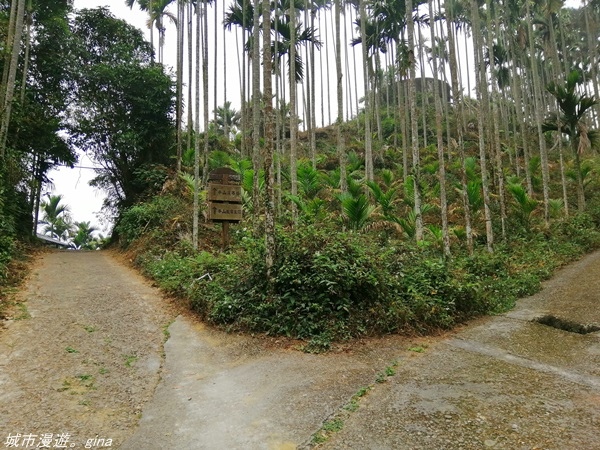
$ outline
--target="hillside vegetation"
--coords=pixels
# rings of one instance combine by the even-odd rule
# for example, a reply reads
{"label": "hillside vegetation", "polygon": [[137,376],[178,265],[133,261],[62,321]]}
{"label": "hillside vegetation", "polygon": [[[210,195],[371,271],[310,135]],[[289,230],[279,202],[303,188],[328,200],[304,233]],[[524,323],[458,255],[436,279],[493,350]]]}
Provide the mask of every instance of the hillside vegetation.
{"label": "hillside vegetation", "polygon": [[[574,8],[561,1],[497,0],[409,0],[297,2],[246,1],[210,2],[126,0],[126,4],[146,13],[153,30],[148,43],[143,32],[114,16],[107,8],[75,10],[71,0],[0,0],[0,66],[0,281],[17,244],[33,234],[41,218],[55,238],[67,232],[59,195],[46,195],[52,189],[48,174],[53,167],[75,165],[82,150],[98,168],[91,184],[107,193],[104,210],[116,222],[112,238],[165,290],[184,299],[204,319],[229,329],[290,336],[307,340],[309,351],[326,348],[332,340],[384,333],[423,333],[452,326],[475,315],[506,311],[519,297],[533,292],[555,268],[597,247],[600,212],[598,176],[600,141],[600,1],[588,0]],[[207,222],[206,196],[209,171],[226,166],[240,175],[244,220],[232,227],[230,248],[221,250],[220,226]],[[83,222],[76,246],[89,245],[90,224]],[[166,49],[165,35],[177,31],[178,48]],[[178,56],[174,69],[164,65],[165,50]],[[219,29],[212,35],[206,22],[213,13]],[[220,73],[220,66],[235,52],[237,59]]]}
{"label": "hillside vegetation", "polygon": [[[300,194],[296,197],[283,192],[276,234],[277,256],[269,273],[265,261],[265,245],[260,216],[254,215],[251,197],[253,176],[250,162],[220,149],[210,155],[213,168],[224,165],[234,168],[243,176],[245,221],[232,227],[232,243],[226,251],[221,250],[220,224],[202,223],[199,252],[192,249],[193,186],[188,176],[166,176],[163,188],[157,195],[126,210],[115,230],[120,246],[129,253],[137,266],[164,290],[188,303],[203,319],[230,330],[281,335],[308,340],[307,349],[317,351],[327,348],[332,340],[387,333],[424,333],[451,327],[471,317],[509,310],[518,298],[534,293],[555,269],[600,245],[600,212],[594,181],[586,185],[589,198],[587,212],[566,217],[558,207],[548,225],[544,223],[541,203],[529,197],[514,179],[508,190],[512,193],[507,218],[511,232],[489,252],[485,244],[485,233],[481,224],[475,227],[476,244],[472,254],[467,251],[463,226],[452,227],[451,256],[444,254],[436,197],[439,185],[433,169],[422,178],[427,229],[423,240],[415,242],[411,184],[395,178],[393,157],[383,156],[376,183],[364,183],[361,158],[350,156],[349,192],[344,194],[338,189],[339,170],[327,168],[330,155],[323,153],[315,170],[308,161],[301,162],[298,171]],[[453,194],[449,207],[453,220],[460,220],[460,191],[454,171],[448,173]],[[480,214],[480,193],[476,188],[469,195],[475,214]],[[327,130],[323,130],[320,148],[328,148]],[[297,207],[297,220],[292,215],[292,204]],[[585,162],[594,165],[595,158]]]}

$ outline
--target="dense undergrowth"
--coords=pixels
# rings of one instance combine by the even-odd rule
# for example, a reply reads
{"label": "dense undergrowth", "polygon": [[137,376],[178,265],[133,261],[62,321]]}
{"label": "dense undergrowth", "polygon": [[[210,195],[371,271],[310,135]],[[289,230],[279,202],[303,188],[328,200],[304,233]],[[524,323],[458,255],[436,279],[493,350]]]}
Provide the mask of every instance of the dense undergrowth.
{"label": "dense undergrowth", "polygon": [[15,307],[20,305],[15,298],[15,294],[23,281],[29,272],[33,255],[40,250],[34,246],[17,241],[11,244],[10,257],[7,252],[3,256],[3,261],[1,266],[2,274],[0,278],[0,320],[9,317],[18,318],[23,317],[22,312],[15,316],[13,315]]}
{"label": "dense undergrowth", "polygon": [[454,244],[452,258],[444,258],[439,248],[427,242],[418,245],[407,239],[400,239],[385,231],[344,231],[335,223],[304,224],[293,227],[279,227],[277,234],[277,258],[269,281],[265,264],[263,239],[252,235],[250,223],[233,227],[232,245],[226,253],[218,251],[219,236],[218,227],[204,226],[201,239],[203,251],[192,251],[189,239],[189,202],[175,194],[164,194],[126,211],[117,229],[121,244],[133,256],[135,263],[165,291],[188,301],[192,309],[207,321],[233,330],[289,336],[309,341],[309,348],[319,350],[327,347],[331,341],[361,336],[391,333],[423,333],[448,328],[473,316],[501,312],[512,308],[518,298],[536,292],[556,268],[600,246],[599,215],[583,214],[556,220],[546,229],[537,228],[514,236],[496,246],[494,253],[488,253],[482,244],[471,256],[466,254],[458,241]]}
{"label": "dense undergrowth", "polygon": [[11,294],[27,272],[28,262],[32,249],[27,242],[27,222],[23,206],[24,202],[23,197],[13,187],[8,185],[3,173],[0,173],[0,320],[9,313],[9,309],[12,304]]}

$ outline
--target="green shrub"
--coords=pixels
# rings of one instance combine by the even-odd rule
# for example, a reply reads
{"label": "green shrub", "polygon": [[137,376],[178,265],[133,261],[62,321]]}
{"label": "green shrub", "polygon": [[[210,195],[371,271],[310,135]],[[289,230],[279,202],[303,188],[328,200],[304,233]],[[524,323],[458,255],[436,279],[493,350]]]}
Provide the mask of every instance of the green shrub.
{"label": "green shrub", "polygon": [[14,255],[15,249],[15,242],[13,237],[5,235],[0,235],[0,286],[3,286],[5,281],[7,277],[8,266]]}
{"label": "green shrub", "polygon": [[17,215],[15,211],[11,209],[11,202],[6,200],[6,196],[11,194],[10,190],[5,189],[3,185],[4,181],[0,172],[0,287],[5,284],[8,274],[8,266],[15,254],[16,248],[16,239],[15,219]]}
{"label": "green shrub", "polygon": [[273,282],[270,287],[267,282],[262,242],[254,242],[247,247],[255,250],[215,256],[211,261],[205,260],[202,271],[212,272],[212,281],[199,283],[193,293],[192,306],[212,322],[241,329],[322,341],[369,334],[395,332],[408,329],[423,331],[453,325],[456,311],[454,299],[462,293],[462,287],[454,282],[447,273],[446,263],[439,259],[432,262],[424,252],[408,247],[389,248],[385,250],[358,234],[306,227],[291,233],[280,233],[278,239],[278,255],[273,268]]}
{"label": "green shrub", "polygon": [[188,204],[182,198],[171,195],[164,195],[154,197],[147,202],[137,204],[125,210],[122,214],[118,223],[115,227],[115,233],[119,238],[120,244],[125,248],[142,235],[157,229],[164,228],[166,223],[174,222],[180,219],[187,219],[181,217],[183,212],[189,209]]}
{"label": "green shrub", "polygon": [[[200,297],[212,302],[208,317],[215,322],[232,324],[252,330],[304,338],[330,333],[337,338],[353,335],[367,329],[367,324],[376,318],[368,311],[379,311],[378,305],[387,295],[392,294],[380,256],[372,252],[373,248],[361,240],[360,236],[349,233],[337,233],[308,226],[291,233],[280,233],[278,237],[278,255],[272,270],[273,282],[270,287],[267,282],[262,244],[251,246],[256,250],[246,253],[247,266],[219,264],[223,275],[217,274],[211,284],[224,283],[223,289],[211,288]],[[230,279],[236,282],[232,287]]]}
{"label": "green shrub", "polygon": [[553,226],[552,232],[557,241],[565,240],[574,245],[581,247],[583,253],[600,247],[600,233],[597,229],[597,226],[592,215],[585,213],[580,213],[557,222]]}

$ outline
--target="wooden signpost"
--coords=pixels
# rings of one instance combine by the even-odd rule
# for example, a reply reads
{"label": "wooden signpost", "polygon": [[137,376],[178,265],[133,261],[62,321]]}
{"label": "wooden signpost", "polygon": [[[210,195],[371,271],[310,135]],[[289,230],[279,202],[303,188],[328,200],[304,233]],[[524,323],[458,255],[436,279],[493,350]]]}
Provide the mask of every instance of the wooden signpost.
{"label": "wooden signpost", "polygon": [[229,224],[238,222],[242,220],[242,194],[241,179],[240,175],[230,168],[219,168],[209,173],[208,194],[208,217],[210,221],[222,223],[222,245],[223,249],[227,249],[229,242]]}

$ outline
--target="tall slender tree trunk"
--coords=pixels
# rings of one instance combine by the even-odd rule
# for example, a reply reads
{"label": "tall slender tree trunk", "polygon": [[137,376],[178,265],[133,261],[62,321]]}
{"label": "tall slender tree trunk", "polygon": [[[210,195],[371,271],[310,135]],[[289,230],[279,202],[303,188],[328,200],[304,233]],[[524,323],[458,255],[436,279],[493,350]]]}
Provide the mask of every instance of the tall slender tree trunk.
{"label": "tall slender tree trunk", "polygon": [[26,19],[25,42],[25,50],[24,55],[22,79],[20,89],[20,102],[22,106],[25,104],[25,99],[27,83],[29,72],[30,55],[32,36],[33,10],[32,4],[32,0],[28,0],[27,7]]}
{"label": "tall slender tree trunk", "polygon": [[564,216],[567,217],[569,216],[569,207],[568,192],[566,175],[566,171],[564,159],[564,152],[562,142],[562,137],[559,133],[558,140],[559,138],[559,162],[560,166],[561,182],[563,198]]}
{"label": "tall slender tree trunk", "polygon": [[26,0],[13,0],[11,10],[11,19],[9,25],[9,31],[6,48],[10,50],[10,60],[4,64],[9,66],[6,72],[6,81],[3,80],[2,91],[2,119],[0,126],[0,159],[4,159],[6,148],[7,136],[11,118],[12,106],[14,95],[19,57],[20,53]]}
{"label": "tall slender tree trunk", "polygon": [[[280,61],[274,69],[275,75],[275,111],[274,115],[275,125],[275,144],[276,172],[275,176],[276,192],[276,205],[275,210],[277,215],[281,215],[282,203],[283,199],[282,178],[282,124],[283,120],[282,115],[282,100],[280,91],[281,85],[281,66]],[[277,5],[274,14],[274,23],[275,29],[278,29],[281,11]],[[274,40],[274,54],[277,55],[279,51],[278,40]],[[286,104],[284,99],[283,104]]]}
{"label": "tall slender tree trunk", "polygon": [[[310,134],[311,156],[313,168],[316,168],[317,164],[316,139],[316,86],[315,53],[316,45],[314,39],[310,45],[309,54],[310,52],[310,86],[311,84],[310,93]],[[314,31],[315,21],[315,13],[313,9],[316,7],[311,5],[311,10],[310,14],[311,22],[311,27]]]}
{"label": "tall slender tree trunk", "polygon": [[533,196],[533,186],[530,165],[530,153],[528,140],[526,130],[527,132],[526,118],[527,114],[526,105],[523,99],[519,73],[516,64],[512,65],[511,81],[512,89],[514,96],[515,112],[518,123],[520,127],[520,133],[523,152],[523,164],[525,173],[525,177],[528,194],[529,196]]}
{"label": "tall slender tree trunk", "polygon": [[272,94],[272,67],[271,44],[271,17],[270,0],[263,0],[263,77],[264,89],[263,89],[265,125],[265,141],[263,155],[265,178],[265,253],[267,273],[267,278],[271,283],[272,279],[272,275],[271,271],[274,263],[276,250],[275,245],[275,208],[273,162],[273,117]]}
{"label": "tall slender tree trunk", "polygon": [[[348,75],[346,78],[347,101],[346,110],[346,120],[349,121],[352,115],[353,111],[353,103],[351,81],[351,74],[349,60],[349,54],[348,49],[344,47],[344,59],[346,74]],[[342,11],[344,14],[344,42],[348,42],[348,21],[345,16],[345,2],[342,5]]]}
{"label": "tall slender tree trunk", "polygon": [[[448,224],[447,199],[446,188],[446,178],[443,137],[442,118],[442,106],[440,100],[438,77],[438,56],[434,51],[432,54],[434,87],[433,91],[435,110],[435,119],[437,143],[438,157],[439,165],[438,174],[440,186],[440,206],[442,225],[443,249],[445,255],[450,256],[450,244]],[[435,42],[435,33],[434,22],[430,23],[430,33],[431,43]],[[432,19],[434,17],[433,0],[428,0],[429,15]]]}
{"label": "tall slender tree trunk", "polygon": [[[599,84],[600,82],[598,68],[600,64],[600,56],[597,51],[593,50],[598,48],[598,35],[597,30],[592,30],[590,23],[590,19],[589,14],[592,8],[591,1],[588,0],[584,2],[583,10],[584,8],[584,18],[586,26],[586,32],[588,43],[588,47],[590,52],[592,83],[595,99],[600,99],[600,91]],[[597,126],[600,122],[600,103],[597,103],[594,108],[594,121]],[[596,16],[596,22],[598,19]]]}
{"label": "tall slender tree trunk", "polygon": [[[223,26],[222,30],[223,54],[223,82],[222,84],[223,88],[224,104],[227,104],[228,99],[227,86],[227,45],[225,45],[226,37],[225,29]],[[230,140],[230,125],[228,119],[224,125],[224,133],[228,141]],[[226,10],[223,6],[222,15],[222,19],[224,23],[226,14]],[[217,84],[215,77],[215,85]]]}
{"label": "tall slender tree trunk", "polygon": [[540,149],[540,154],[542,170],[543,197],[544,207],[544,219],[546,224],[549,224],[549,178],[548,157],[545,139],[542,128],[543,117],[542,96],[540,85],[540,80],[539,76],[534,43],[532,18],[530,14],[529,0],[526,3],[526,18],[528,27],[529,41],[529,48],[531,55],[530,59],[532,71],[532,79],[534,91],[535,118]]}
{"label": "tall slender tree trunk", "polygon": [[336,122],[337,144],[337,150],[340,168],[340,188],[343,193],[347,192],[347,181],[346,164],[345,143],[342,128],[344,117],[343,88],[343,77],[341,53],[342,53],[341,38],[341,4],[342,0],[335,0],[335,27],[336,63],[337,95],[337,118]]}
{"label": "tall slender tree trunk", "polygon": [[202,16],[203,22],[203,28],[202,32],[203,38],[203,54],[202,58],[203,74],[203,108],[204,130],[204,155],[203,174],[202,179],[203,185],[207,184],[209,172],[209,77],[208,28],[208,0],[203,0],[203,11]]}
{"label": "tall slender tree trunk", "polygon": [[461,191],[465,222],[465,230],[467,242],[467,247],[469,254],[472,254],[474,249],[473,236],[471,221],[471,209],[468,196],[468,185],[466,173],[466,160],[464,146],[464,114],[462,96],[462,87],[459,83],[458,72],[458,67],[456,51],[455,32],[453,26],[454,15],[451,4],[447,11],[447,25],[449,56],[449,62],[454,106],[457,114],[456,123],[456,129],[458,141],[457,145],[461,167],[460,173]]}
{"label": "tall slender tree trunk", "polygon": [[371,105],[370,82],[370,77],[368,53],[368,47],[366,29],[366,20],[367,16],[366,7],[366,0],[360,0],[359,4],[360,12],[360,29],[362,44],[363,73],[364,81],[364,98],[365,108],[364,121],[365,173],[367,181],[373,181],[374,177],[372,143],[371,120]]}
{"label": "tall slender tree trunk", "polygon": [[6,43],[5,46],[5,52],[0,93],[0,107],[4,113],[6,99],[8,88],[8,81],[11,64],[10,63],[11,60],[9,56],[13,54],[13,47],[15,43],[15,25],[17,18],[17,14],[19,3],[15,1],[11,1]]}
{"label": "tall slender tree trunk", "polygon": [[[559,138],[559,157],[562,189],[563,199],[564,213],[565,217],[569,217],[569,204],[566,171],[564,159],[564,148],[562,138],[562,136],[559,132],[558,140]],[[566,48],[564,33],[563,20],[559,18],[559,27],[560,33],[561,45],[564,51]],[[566,58],[563,58],[563,65],[564,63],[563,69],[565,76],[570,72],[569,64]]]}
{"label": "tall slender tree trunk", "polygon": [[486,0],[487,11],[486,16],[487,40],[486,38],[488,52],[491,63],[490,66],[490,77],[492,90],[491,95],[491,106],[492,120],[489,122],[492,129],[493,141],[493,154],[495,158],[498,198],[500,206],[501,232],[502,238],[506,239],[506,204],[505,200],[504,175],[502,159],[502,152],[500,140],[500,129],[501,120],[498,107],[498,100],[499,96],[497,78],[494,74],[493,66],[495,57],[493,33],[495,29],[491,20],[492,10],[491,0]]}
{"label": "tall slender tree trunk", "polygon": [[[190,149],[192,144],[193,124],[193,114],[191,105],[193,104],[193,52],[193,5],[191,2],[187,4],[187,30],[188,50],[187,48],[188,56],[188,81],[187,104],[188,105],[187,112],[187,133],[186,152]],[[195,88],[199,88],[197,84]]]}
{"label": "tall slender tree trunk", "polygon": [[[470,60],[468,50],[468,33],[464,32],[464,39],[465,65],[465,69],[463,73],[462,63],[459,66],[459,74],[461,81],[465,75],[467,85],[467,92],[470,96],[472,92],[471,80],[470,73],[471,75]],[[460,45],[459,50],[460,52]],[[462,125],[465,126],[465,124]]]}
{"label": "tall slender tree trunk", "polygon": [[575,167],[577,187],[576,189],[577,195],[578,207],[578,211],[581,213],[585,211],[585,195],[583,183],[583,179],[581,171],[581,160],[578,147],[578,139],[572,138],[572,145],[575,161]]}
{"label": "tall slender tree trunk", "polygon": [[151,62],[154,63],[155,61],[155,53],[154,30],[154,0],[148,0],[148,8],[149,22],[150,42],[152,50],[151,58]]}
{"label": "tall slender tree trunk", "polygon": [[[290,9],[289,13],[290,19],[290,46],[289,59],[290,57],[289,70],[290,98],[290,171],[291,193],[294,197],[298,195],[297,167],[297,133],[298,129],[297,108],[296,59],[296,10],[294,2],[290,2]],[[296,223],[297,219],[297,206],[292,201],[292,214],[293,222]]]}
{"label": "tall slender tree trunk", "polygon": [[[213,66],[214,73],[213,108],[213,120],[216,125],[217,120],[218,98],[218,88],[220,83],[217,82],[218,78],[218,52],[219,48],[218,32],[219,28],[218,23],[218,2],[214,0],[213,4],[214,10],[214,58]],[[226,81],[226,77],[224,77],[223,82],[224,84]],[[225,5],[223,2],[223,9],[225,9]],[[224,135],[228,138],[227,134]],[[226,123],[229,120],[225,120]],[[225,129],[227,126],[225,124]]]}
{"label": "tall slender tree trunk", "polygon": [[423,144],[423,148],[428,148],[427,123],[427,112],[429,105],[429,99],[427,93],[428,90],[426,86],[424,51],[424,40],[420,28],[418,28],[418,47],[421,84],[421,118],[422,122]]}
{"label": "tall slender tree trunk", "polygon": [[[241,85],[241,95],[242,99],[241,112],[242,134],[241,149],[242,158],[248,156],[249,152],[247,146],[247,142],[249,129],[248,122],[247,94],[246,91],[247,81],[246,76],[247,58],[246,51],[242,50]],[[246,42],[246,24],[245,22],[247,13],[248,3],[251,0],[243,0],[242,7],[243,24],[242,29],[242,45],[245,46]]]}
{"label": "tall slender tree trunk", "polygon": [[493,232],[490,205],[490,199],[487,163],[484,116],[488,108],[489,104],[487,94],[487,84],[484,61],[482,52],[483,46],[481,31],[479,20],[479,9],[477,4],[477,0],[471,0],[473,29],[475,65],[477,74],[476,82],[476,86],[478,105],[478,124],[479,148],[481,175],[484,206],[484,215],[486,232],[487,248],[488,252],[493,252],[494,236]]}
{"label": "tall slender tree trunk", "polygon": [[197,2],[195,6],[196,22],[196,41],[195,64],[195,83],[196,88],[195,93],[195,117],[194,162],[194,187],[193,210],[193,219],[192,242],[194,250],[198,250],[199,242],[199,202],[200,180],[200,157],[201,153],[200,142],[200,87],[201,57],[202,40],[201,37],[201,6]]}
{"label": "tall slender tree trunk", "polygon": [[[329,45],[326,45],[325,48],[326,73],[327,87],[327,98],[332,98],[331,94],[330,73]],[[332,124],[331,102],[327,102],[328,118],[327,124]],[[325,13],[325,24],[326,36],[328,37],[330,32],[330,27],[327,26],[327,16]],[[337,52],[341,51],[336,48],[333,51]],[[322,60],[322,50],[320,53],[321,62]],[[333,8],[331,8],[330,14],[334,13],[333,12]],[[323,117],[323,126],[325,126],[325,122]],[[319,24],[319,28],[322,30],[320,22]],[[329,41],[328,38],[325,40]],[[321,17],[321,14],[318,16]]]}
{"label": "tall slender tree trunk", "polygon": [[[402,66],[402,61],[398,57],[398,65],[396,69],[397,73],[397,105],[396,105],[401,137],[402,159],[402,171],[403,179],[406,180],[409,175],[409,161],[408,156],[409,146],[408,142],[409,126],[408,122],[409,120],[407,95],[407,77],[405,77],[405,72],[407,68]],[[405,41],[403,31],[402,32],[395,42],[397,55],[400,55]],[[395,127],[399,126],[395,123]]]}
{"label": "tall slender tree trunk", "polygon": [[253,198],[254,214],[258,216],[260,209],[260,170],[261,166],[260,161],[260,84],[260,23],[259,0],[255,0],[254,7],[253,23],[252,62],[252,80],[253,92],[252,96],[253,118],[253,153],[252,157],[254,173],[253,188]]}
{"label": "tall slender tree trunk", "polygon": [[417,113],[416,103],[415,70],[416,61],[415,54],[414,29],[413,12],[413,4],[412,0],[406,0],[407,39],[408,43],[409,59],[408,100],[410,113],[411,133],[412,163],[412,173],[414,185],[414,203],[415,225],[415,237],[418,242],[422,241],[424,237],[423,223],[421,201],[420,174],[420,158]]}
{"label": "tall slender tree trunk", "polygon": [[372,77],[371,99],[370,106],[371,104],[372,116],[374,121],[377,129],[377,138],[380,143],[382,142],[383,138],[382,126],[381,121],[381,116],[379,113],[381,109],[379,94],[381,88],[380,84],[381,65],[379,52],[375,51],[374,55],[375,63],[375,72]]}
{"label": "tall slender tree trunk", "polygon": [[184,32],[185,28],[184,19],[184,0],[177,0],[177,34],[176,77],[176,95],[177,99],[176,110],[176,168],[177,172],[181,171],[182,150],[183,146],[182,140],[183,106],[183,64]]}
{"label": "tall slender tree trunk", "polygon": [[[354,72],[353,82],[354,81],[354,108],[355,109],[357,116],[360,110],[359,101],[358,78]],[[355,45],[352,48],[352,54],[353,70],[356,70],[357,66],[356,49]],[[354,9],[352,6],[349,9],[350,23],[354,23],[353,13]],[[354,33],[354,28],[350,26],[350,35],[352,40],[355,38]],[[357,120],[357,130],[359,129]],[[347,72],[350,73],[349,67]]]}
{"label": "tall slender tree trunk", "polygon": [[[557,80],[561,71],[561,64],[558,52],[558,48],[554,26],[554,22],[551,12],[548,19],[549,23],[550,46],[549,53],[550,51],[553,63],[552,72],[552,79]],[[563,198],[563,203],[565,214],[568,218],[568,194],[564,161],[564,156],[562,137],[562,133],[559,131],[557,134],[557,142],[559,157],[559,166],[561,177],[561,182]],[[557,117],[557,131],[560,130],[560,117]],[[565,62],[564,76],[568,76],[568,69]],[[558,109],[558,104],[556,106]]]}

